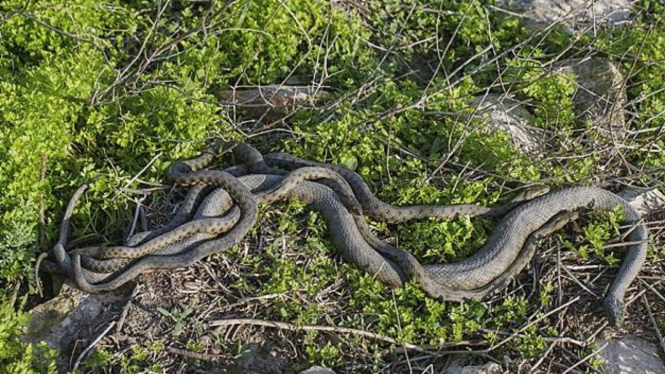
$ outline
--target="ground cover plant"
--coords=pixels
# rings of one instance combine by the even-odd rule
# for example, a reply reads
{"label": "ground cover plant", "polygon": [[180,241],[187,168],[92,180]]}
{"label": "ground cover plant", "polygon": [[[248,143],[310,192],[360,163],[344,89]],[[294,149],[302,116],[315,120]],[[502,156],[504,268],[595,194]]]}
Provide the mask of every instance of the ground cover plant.
{"label": "ground cover plant", "polygon": [[[554,189],[574,185],[599,185],[615,191],[625,186],[664,188],[665,166],[665,26],[665,9],[656,1],[637,1],[631,27],[570,34],[555,26],[534,33],[521,19],[500,10],[493,1],[230,1],[40,1],[8,0],[0,3],[0,200],[0,368],[14,373],[55,371],[53,350],[20,340],[28,305],[38,303],[32,269],[36,255],[54,244],[66,202],[79,185],[94,180],[74,216],[74,238],[87,237],[97,242],[120,242],[130,228],[137,202],[143,203],[156,223],[168,218],[171,189],[163,185],[166,168],[174,161],[192,156],[216,138],[243,140],[266,152],[283,150],[304,158],[347,166],[361,174],[382,200],[397,204],[503,203],[527,186],[545,183]],[[481,302],[451,303],[428,298],[415,284],[393,291],[340,259],[327,237],[325,221],[296,201],[261,210],[260,222],[244,244],[170,277],[160,273],[140,279],[132,313],[156,323],[148,327],[130,319],[114,333],[125,338],[102,342],[77,369],[82,372],[147,372],[208,370],[221,362],[237,366],[258,350],[275,351],[281,360],[263,360],[287,373],[317,364],[343,372],[431,372],[442,369],[455,351],[470,362],[513,360],[511,365],[527,372],[596,372],[599,363],[589,345],[606,323],[597,306],[622,255],[604,248],[616,243],[619,215],[592,215],[543,242],[531,274],[524,272],[509,288]],[[551,74],[553,64],[567,58],[609,58],[625,76],[627,137],[609,137],[575,113],[575,77]],[[495,224],[488,220],[460,218],[450,222],[424,221],[396,227],[373,223],[375,230],[427,263],[459,261],[480,248]],[[548,146],[535,157],[516,151],[507,135],[482,131],[470,100],[479,95],[509,92],[527,105]],[[665,329],[662,212],[647,217],[652,235],[647,265],[629,292],[628,330],[648,334]],[[285,115],[256,117],[221,98],[221,92],[233,87],[258,87],[272,84],[317,86],[329,93],[326,100]],[[174,291],[167,297],[154,295],[164,287]],[[135,343],[142,334],[151,340]]]}

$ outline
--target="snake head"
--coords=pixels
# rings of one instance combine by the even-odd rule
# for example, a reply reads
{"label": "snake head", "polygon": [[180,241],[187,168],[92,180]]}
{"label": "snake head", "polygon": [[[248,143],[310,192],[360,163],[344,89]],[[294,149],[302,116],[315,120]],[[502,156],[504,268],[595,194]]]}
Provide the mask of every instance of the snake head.
{"label": "snake head", "polygon": [[616,298],[610,297],[606,297],[604,301],[604,305],[606,314],[609,321],[612,326],[617,327],[622,327],[624,320],[624,316],[625,306],[622,300]]}

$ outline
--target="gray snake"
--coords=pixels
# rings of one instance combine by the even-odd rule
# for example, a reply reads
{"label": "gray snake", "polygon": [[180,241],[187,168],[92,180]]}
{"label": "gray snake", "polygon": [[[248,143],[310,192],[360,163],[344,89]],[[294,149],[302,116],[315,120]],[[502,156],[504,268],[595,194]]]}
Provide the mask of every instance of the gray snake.
{"label": "gray snake", "polygon": [[[256,220],[257,195],[272,196],[266,199],[266,203],[294,197],[321,213],[328,224],[331,239],[346,260],[371,273],[390,286],[401,286],[412,277],[418,278],[426,292],[431,296],[447,300],[477,299],[506,282],[508,278],[521,270],[533,253],[537,240],[560,227],[578,209],[611,210],[618,206],[623,207],[625,224],[635,225],[626,238],[631,242],[627,256],[605,298],[605,305],[608,316],[613,324],[621,324],[623,315],[623,301],[626,290],[645,261],[647,244],[647,231],[637,212],[621,198],[605,190],[591,187],[576,187],[555,191],[522,204],[509,205],[502,209],[492,209],[474,205],[394,207],[378,200],[355,172],[336,166],[315,163],[280,153],[267,155],[262,159],[255,157],[245,169],[239,167],[238,177],[216,170],[196,170],[209,164],[215,152],[210,152],[191,162],[180,162],[171,169],[171,179],[179,185],[210,184],[221,187],[207,194],[202,207],[208,207],[230,198],[237,204],[240,214],[236,224],[223,236],[192,245],[179,253],[162,255],[141,253],[140,258],[118,273],[107,276],[98,284],[81,266],[81,253],[73,252],[73,273],[78,286],[89,292],[101,292],[115,289],[144,271],[185,266],[211,254],[224,250],[234,244],[244,236]],[[396,223],[431,217],[442,219],[450,219],[458,215],[480,215],[496,217],[505,215],[480,251],[463,261],[451,264],[421,265],[408,253],[383,243],[370,232],[359,210],[372,218],[390,223]],[[292,178],[293,183],[284,183],[288,176],[308,167],[326,168],[335,174],[315,174],[310,179],[328,178],[324,180],[308,181],[306,177]],[[242,174],[249,172],[270,172],[273,166],[291,171],[288,175]],[[278,195],[265,193],[281,183],[283,187]],[[354,206],[355,197],[362,208]],[[353,194],[344,193],[345,189],[351,189]],[[346,186],[340,184],[340,179],[346,181]]]}

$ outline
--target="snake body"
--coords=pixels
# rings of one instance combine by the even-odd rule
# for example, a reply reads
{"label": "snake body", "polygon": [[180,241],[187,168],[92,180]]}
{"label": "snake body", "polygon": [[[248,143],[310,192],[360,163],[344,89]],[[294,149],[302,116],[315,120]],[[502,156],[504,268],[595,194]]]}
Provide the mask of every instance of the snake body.
{"label": "snake body", "polygon": [[[298,199],[320,213],[327,222],[331,239],[345,259],[392,287],[401,287],[408,279],[417,278],[429,296],[447,300],[478,299],[500,286],[522,269],[533,255],[538,240],[556,230],[575,217],[579,209],[612,210],[618,206],[624,210],[624,224],[634,226],[626,238],[630,241],[627,256],[605,298],[605,307],[611,323],[622,323],[625,292],[645,261],[648,234],[638,212],[620,197],[608,191],[592,187],[574,187],[553,192],[522,203],[514,202],[495,208],[489,208],[476,205],[423,205],[400,207],[390,205],[376,198],[359,175],[346,168],[304,160],[284,153],[269,154],[264,157],[256,150],[242,143],[215,145],[197,158],[176,163],[169,170],[169,179],[180,186],[195,186],[198,192],[190,192],[172,227],[134,236],[128,246],[74,250],[72,260],[60,259],[79,287],[88,292],[101,292],[115,289],[145,271],[185,266],[234,245],[247,233],[256,220],[257,204],[267,204],[292,198]],[[422,265],[409,253],[384,243],[373,235],[362,214],[389,223],[397,223],[426,218],[448,220],[460,215],[495,217],[503,217],[480,251],[463,261],[451,264]],[[226,171],[203,170],[222,149],[231,151],[244,163]],[[226,218],[230,225],[210,224]],[[189,218],[198,204],[192,220],[182,223]]]}
{"label": "snake body", "polygon": [[163,234],[171,231],[183,224],[193,217],[192,215],[195,208],[206,195],[206,190],[210,186],[202,185],[194,185],[189,190],[183,202],[180,206],[175,215],[168,223],[156,229],[139,233],[127,239],[126,246],[134,247],[156,238]]}
{"label": "snake body", "polygon": [[305,160],[286,153],[272,153],[264,156],[265,165],[290,170],[295,170],[305,167],[318,167],[327,168],[341,175],[347,182],[361,204],[365,214],[372,218],[386,223],[397,224],[409,221],[431,218],[442,220],[450,220],[460,216],[472,216],[501,217],[521,203],[520,201],[511,202],[494,208],[470,204],[444,205],[421,205],[395,206],[384,202],[375,196],[359,174],[345,167]]}
{"label": "snake body", "polygon": [[[168,269],[191,265],[203,258],[237,244],[249,231],[256,221],[258,213],[257,203],[249,190],[231,174],[217,170],[197,170],[197,168],[205,166],[211,160],[206,160],[199,162],[182,162],[174,164],[169,175],[173,182],[179,185],[190,185],[197,184],[214,185],[224,188],[236,203],[241,213],[238,223],[222,237],[206,242],[187,251],[171,256],[156,256],[150,255],[140,259],[112,279],[100,284],[92,284],[86,279],[81,266],[81,254],[74,254],[72,258],[74,269],[74,277],[77,284],[82,290],[93,293],[109,291],[118,287],[145,271],[159,269]],[[203,157],[208,157],[204,153]]]}

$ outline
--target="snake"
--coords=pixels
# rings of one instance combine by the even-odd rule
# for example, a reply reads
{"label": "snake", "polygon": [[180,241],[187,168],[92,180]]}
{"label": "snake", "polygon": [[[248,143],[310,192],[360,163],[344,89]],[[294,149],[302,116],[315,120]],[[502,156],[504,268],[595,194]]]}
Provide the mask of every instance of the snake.
{"label": "snake", "polygon": [[[50,253],[46,252],[41,253],[38,257],[35,264],[34,271],[38,293],[42,296],[42,290],[38,275],[41,266],[49,273],[69,276],[70,280],[73,276],[73,264],[71,258],[65,249],[67,245],[71,231],[71,226],[70,221],[77,203],[89,187],[87,183],[79,187],[70,199],[67,205],[65,213],[61,222],[59,236],[58,240],[51,251],[56,262],[46,261]],[[93,279],[97,282],[102,282],[113,274],[95,272],[87,269],[83,269],[83,275],[88,279]]]}
{"label": "snake", "polygon": [[[127,263],[119,258],[135,258],[143,256],[149,253],[170,253],[169,246],[173,247],[173,243],[179,243],[185,238],[195,233],[222,233],[228,228],[227,221],[211,220],[198,220],[178,227],[161,236],[149,235],[138,235],[139,239],[133,242],[142,242],[137,246],[129,246],[86,248],[76,250],[71,254],[84,254],[91,257],[82,257],[84,266],[96,271],[105,272],[115,271]],[[346,181],[333,170],[317,167],[303,167],[289,173],[285,179],[277,189],[283,192],[278,195],[275,191],[265,194],[263,203],[268,203],[277,200],[299,182],[306,179],[317,179],[326,178],[328,184],[341,184],[337,190],[345,204],[354,214],[361,214],[361,208]],[[169,173],[176,174],[185,174],[189,171],[196,170],[209,164],[220,149],[231,150],[253,171],[265,171],[269,169],[263,160],[263,156],[254,148],[242,143],[234,143],[228,142],[217,144],[205,151],[197,158],[177,163],[171,167]],[[201,184],[198,189],[190,191],[183,206],[172,222],[159,230],[159,235],[182,221],[179,217],[186,217],[201,189]],[[459,207],[437,207],[440,211],[454,209]],[[468,205],[471,207],[485,211],[484,207]],[[453,217],[461,212],[457,211],[446,216]],[[144,240],[152,236],[153,240]],[[270,172],[281,174],[276,171],[270,170]],[[272,200],[266,199],[270,195]]]}
{"label": "snake", "polygon": [[[211,152],[205,152],[200,156],[191,160],[182,161],[171,166],[168,177],[178,185],[212,184],[222,186],[238,205],[241,215],[237,223],[224,237],[204,243],[191,249],[172,256],[144,256],[123,271],[114,279],[103,284],[92,284],[86,278],[81,264],[82,253],[104,254],[104,251],[87,250],[72,252],[74,267],[74,278],[78,286],[85,291],[92,292],[104,291],[116,288],[132,279],[143,271],[159,269],[165,269],[188,265],[212,254],[234,245],[254,224],[249,222],[244,209],[251,207],[249,217],[255,222],[258,209],[253,195],[232,175],[226,172],[217,170],[197,170],[211,163],[213,157]],[[332,171],[324,168],[311,167],[301,169],[296,172],[291,172],[270,190],[260,194],[262,201],[269,203],[279,199],[288,194],[301,181],[308,178],[332,178],[345,185],[345,180]],[[174,242],[183,239],[189,234],[196,233],[189,230],[180,230],[176,228],[170,232],[146,243],[147,246],[135,248],[129,247],[113,248],[109,251],[114,257],[126,253],[144,255],[152,242],[157,240],[161,243],[168,241],[162,237],[172,237]],[[353,211],[360,212],[360,205],[351,193],[350,187],[346,186],[347,194],[342,194],[342,198]],[[193,228],[204,229],[207,225],[205,221],[194,221]],[[233,189],[233,194],[229,189]]]}
{"label": "snake", "polygon": [[[396,223],[431,217],[446,219],[460,215],[505,215],[480,251],[463,261],[451,264],[418,265],[407,255],[393,255],[390,248],[376,249],[370,243],[377,244],[358,228],[358,212],[350,212],[336,191],[322,184],[301,179],[284,190],[284,196],[295,197],[320,212],[328,223],[331,239],[346,260],[371,273],[390,286],[399,287],[409,280],[409,275],[420,275],[431,282],[426,291],[430,296],[453,301],[465,293],[481,293],[504,280],[525,264],[524,260],[533,249],[537,238],[557,228],[556,217],[587,208],[608,211],[618,206],[623,209],[624,223],[634,227],[627,236],[630,243],[626,257],[605,297],[605,309],[611,322],[617,326],[622,322],[625,292],[645,261],[648,233],[638,212],[623,199],[608,191],[593,187],[573,187],[549,193],[505,210],[469,205],[451,206],[419,206],[397,207],[384,203],[374,196],[358,174],[343,167],[306,161],[284,153],[266,155],[263,160],[253,164],[259,168],[278,167],[293,172],[306,167],[320,167],[329,169],[345,180],[367,216],[390,223]],[[146,270],[185,266],[203,257],[227,248],[236,240],[238,232],[246,231],[247,215],[227,235],[173,256],[147,255],[111,279],[102,283],[90,284],[82,272],[80,254],[74,254],[73,264],[76,281],[88,292],[100,292],[114,289]],[[267,175],[254,174],[236,177],[229,173],[212,170],[193,171],[210,163],[212,153],[205,153],[197,159],[175,164],[171,170],[175,182],[183,185],[202,184],[213,184],[235,189],[232,198],[243,210],[253,206],[250,218],[256,219],[256,203],[250,191],[274,185],[289,178],[275,174]],[[224,240],[231,235],[235,240]]]}
{"label": "snake", "polygon": [[[106,273],[111,273],[124,267],[130,262],[125,259],[137,258],[150,254],[167,255],[181,252],[196,244],[214,237],[229,230],[238,220],[239,211],[235,210],[225,216],[219,215],[231,207],[232,201],[227,193],[224,199],[215,198],[213,204],[209,201],[200,205],[204,210],[212,208],[213,214],[196,212],[195,220],[185,223],[165,234],[148,241],[142,240],[151,236],[138,234],[129,241],[136,241],[137,236],[141,236],[142,243],[136,246],[96,247],[80,248],[70,252],[70,254],[82,254],[81,261],[84,268],[97,272]],[[359,203],[355,198],[349,185],[336,173],[322,167],[303,167],[291,172],[275,186],[271,187],[271,191],[261,191],[254,194],[261,204],[270,204],[281,199],[290,192],[293,187],[304,180],[313,179],[328,178],[326,185],[333,186],[345,206],[356,217],[362,217],[362,209]],[[195,205],[191,201],[197,198],[202,189],[196,189],[194,194],[190,192],[175,217],[166,227],[174,227],[173,221],[179,222],[183,216],[188,216]],[[418,264],[417,260],[406,252],[396,249],[394,253],[408,258],[411,263]],[[421,271],[420,273],[410,273],[414,277],[419,277],[426,281]],[[148,233],[152,234],[156,231],[162,233],[167,230],[161,228]],[[363,224],[366,226],[365,220],[358,220],[357,225]]]}
{"label": "snake", "polygon": [[[130,241],[141,242],[137,237],[148,238],[146,234],[163,233],[175,227],[192,215],[193,208],[197,206],[194,199],[203,200],[194,214],[194,220],[217,218],[226,215],[227,221],[219,231],[206,229],[201,230],[195,234],[158,249],[151,253],[164,255],[177,253],[212,239],[219,233],[228,231],[239,218],[239,212],[237,208],[228,212],[233,206],[233,202],[229,194],[223,189],[218,189],[208,195],[204,199],[200,199],[200,195],[205,186],[197,185],[189,191],[185,200],[172,220],[160,228],[135,235]],[[523,268],[533,255],[536,242],[575,218],[568,218],[567,220],[559,219],[555,223],[547,225],[540,230],[534,233],[523,250],[525,254],[516,261],[509,270],[486,285],[475,290],[458,292],[460,299],[480,299],[492,291],[499,288]],[[396,262],[400,262],[403,269],[405,263],[412,263],[418,270],[407,271],[412,278],[422,279],[426,277],[419,262],[407,252],[397,249],[382,241],[372,234],[365,220],[355,212],[354,218],[361,234],[373,247]],[[95,283],[101,282],[108,278],[111,274],[130,263],[127,259],[114,259],[103,262],[82,255],[82,264],[91,270],[84,269],[86,279]],[[61,233],[58,245],[65,246],[69,233],[69,220],[76,202],[88,186],[84,185],[74,194],[69,203],[61,227]],[[47,262],[46,267],[50,272],[66,274],[66,272],[58,271],[57,266]],[[83,248],[69,253],[90,254]]]}
{"label": "snake", "polygon": [[[215,156],[214,152],[204,151],[200,156],[194,159],[177,162],[170,167],[167,176],[174,184],[182,186],[203,185],[214,185],[224,188],[236,203],[240,212],[240,217],[236,225],[231,228],[224,236],[197,246],[172,256],[146,256],[138,260],[120,274],[112,274],[110,279],[103,284],[109,284],[119,279],[123,281],[118,287],[145,271],[159,269],[169,269],[191,265],[201,259],[219,251],[230,247],[240,242],[256,222],[258,215],[258,207],[253,195],[231,174],[218,170],[200,170],[211,162]],[[100,284],[91,284],[86,277],[85,270],[81,266],[81,253],[72,253],[73,278],[79,289],[91,293],[97,293],[107,290]]]}
{"label": "snake", "polygon": [[[117,288],[146,270],[169,269],[188,266],[204,258],[221,250],[231,247],[241,241],[253,226],[258,216],[258,208],[254,197],[247,188],[232,175],[218,170],[200,170],[189,173],[182,173],[182,168],[170,175],[178,185],[190,185],[194,183],[216,185],[224,188],[236,203],[241,213],[239,220],[224,236],[202,244],[191,249],[172,256],[155,256],[151,255],[140,258],[127,269],[120,273],[120,277],[116,277],[102,284],[92,284],[87,281],[81,267],[81,255],[77,253],[73,254],[72,259],[74,267],[74,278],[78,287],[84,291],[91,293],[97,293]],[[119,280],[120,284],[109,289],[105,285],[113,284]]]}

